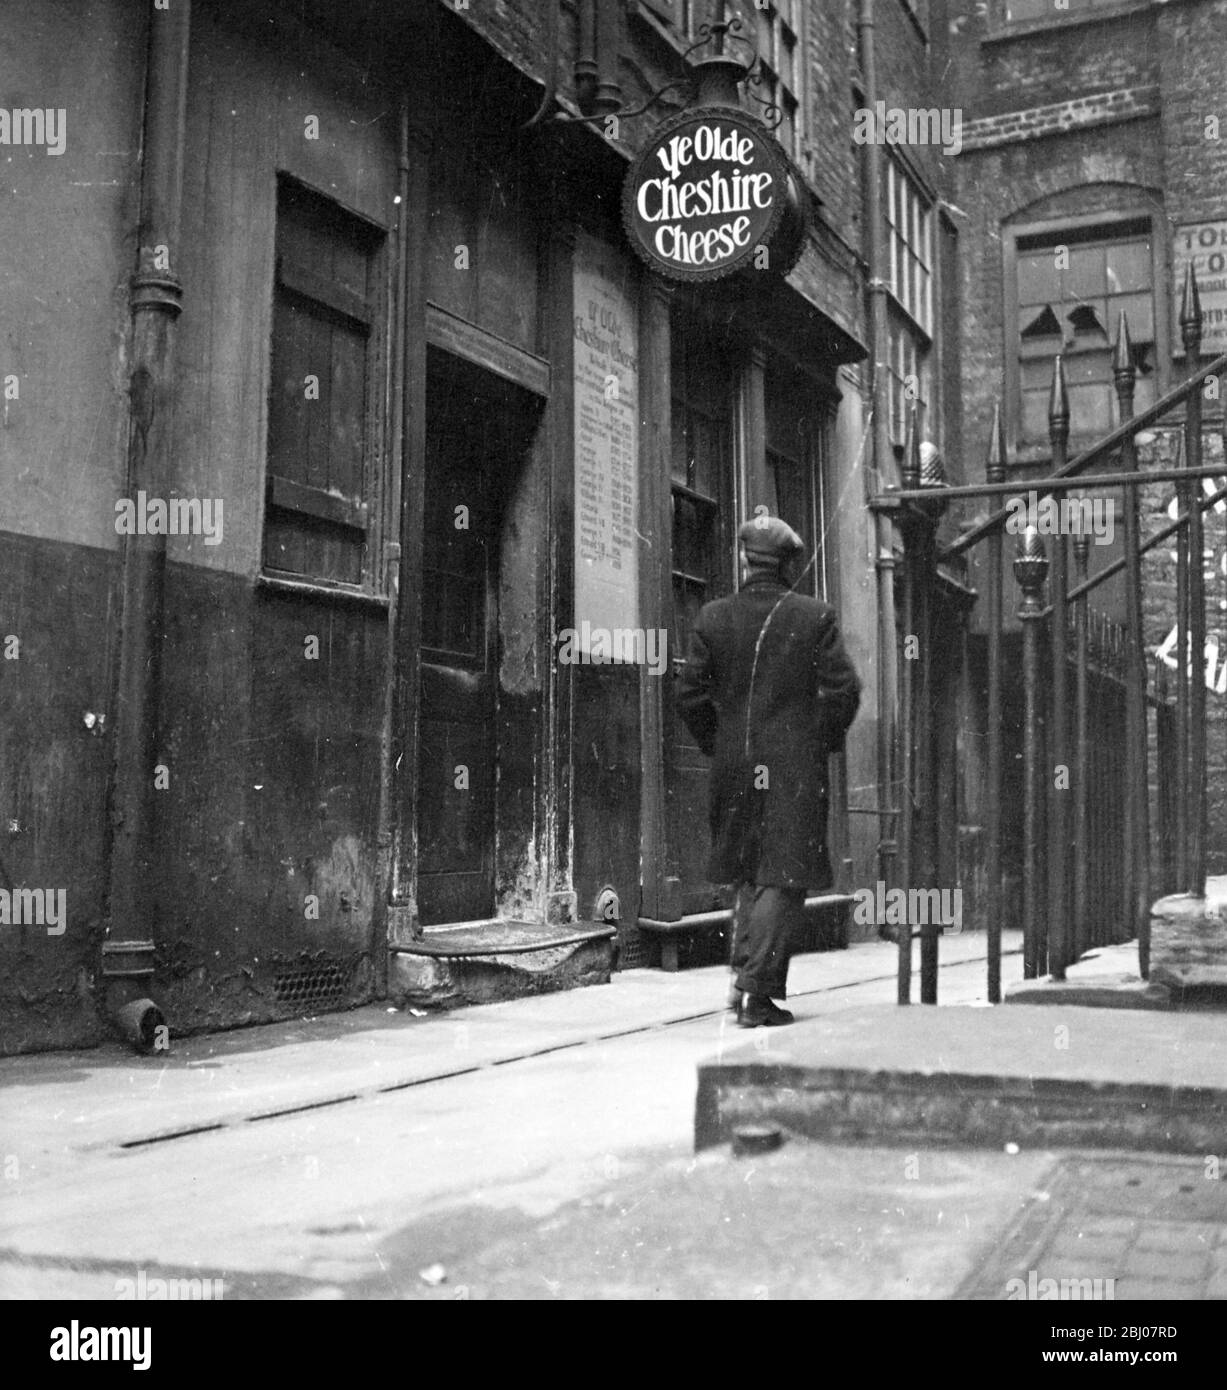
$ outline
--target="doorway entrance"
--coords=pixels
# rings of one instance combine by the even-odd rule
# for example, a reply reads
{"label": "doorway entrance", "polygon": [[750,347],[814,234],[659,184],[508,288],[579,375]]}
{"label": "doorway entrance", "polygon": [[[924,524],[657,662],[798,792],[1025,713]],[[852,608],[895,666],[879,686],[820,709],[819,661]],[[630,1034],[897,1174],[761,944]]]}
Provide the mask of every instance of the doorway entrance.
{"label": "doorway entrance", "polygon": [[496,914],[495,878],[498,831],[498,689],[500,556],[505,504],[520,472],[530,416],[524,394],[491,373],[433,348],[428,355],[422,558],[420,698],[416,803],[417,831],[417,900],[422,926],[490,919]]}

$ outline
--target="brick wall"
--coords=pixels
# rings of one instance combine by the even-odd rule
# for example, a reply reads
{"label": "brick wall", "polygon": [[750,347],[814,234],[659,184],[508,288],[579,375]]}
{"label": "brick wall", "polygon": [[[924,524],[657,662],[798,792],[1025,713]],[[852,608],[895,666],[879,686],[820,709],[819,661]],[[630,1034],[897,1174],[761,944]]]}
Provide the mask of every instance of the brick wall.
{"label": "brick wall", "polygon": [[[1163,105],[1162,129],[1166,209],[1172,221],[1227,216],[1227,21],[1227,0],[1205,0],[1201,3],[1164,6],[1159,10],[1156,23],[1156,44]],[[1218,140],[1206,139],[1207,116],[1216,116],[1222,128]]]}
{"label": "brick wall", "polygon": [[[982,478],[993,403],[1002,387],[1007,301],[1015,287],[1003,283],[1003,236],[1017,224],[1135,210],[1155,213],[1160,236],[1178,222],[1227,217],[1227,0],[1195,0],[1139,8],[1122,16],[1065,22],[1040,30],[1005,32],[989,23],[999,5],[951,0],[947,24],[946,102],[964,108],[964,152],[957,158],[954,193],[960,231],[961,371],[968,474]],[[1211,872],[1227,869],[1227,694],[1207,693]],[[1169,545],[1150,553],[1143,566],[1145,642],[1153,655],[1174,624],[1175,573]],[[1227,657],[1227,581],[1221,562],[1227,551],[1227,512],[1207,517],[1207,633]],[[1148,536],[1167,523],[1171,487],[1157,484],[1142,496],[1142,530]],[[1143,466],[1158,467],[1175,460],[1178,432],[1156,428],[1140,450]],[[1162,246],[1163,295],[1178,299],[1179,286],[1171,285],[1171,245]],[[1183,361],[1169,356],[1165,368],[1172,383],[1184,375]],[[1206,439],[1211,459],[1222,457],[1216,422]],[[1207,138],[1207,117],[1216,114],[1223,128],[1218,141]],[[1013,580],[1006,576],[1006,611],[1016,599]],[[1151,783],[1157,778],[1157,751],[1152,746]]]}
{"label": "brick wall", "polygon": [[1127,119],[1157,114],[1159,107],[1159,88],[1152,86],[1127,88],[1038,107],[1012,111],[965,122],[963,129],[963,149],[968,150],[1065,133],[1095,125],[1117,123]]}
{"label": "brick wall", "polygon": [[[1227,691],[1207,690],[1207,779],[1209,872],[1227,873]],[[1227,656],[1227,579],[1223,567],[1227,552],[1227,507],[1206,512],[1204,522],[1207,643],[1217,649],[1204,669],[1209,681],[1218,686]],[[1150,551],[1143,566],[1143,616],[1146,647],[1152,657],[1175,627],[1176,568],[1173,547],[1169,543]],[[1174,467],[1182,462],[1181,430],[1176,426],[1153,430],[1139,453],[1143,467]],[[1152,535],[1172,521],[1168,508],[1175,493],[1171,484],[1156,484],[1144,490],[1141,508],[1143,537]],[[1205,463],[1214,463],[1223,459],[1222,439],[1216,430],[1206,433],[1204,440]],[[1150,772],[1152,789],[1157,786],[1157,752],[1152,735]],[[1174,652],[1167,662],[1173,697],[1176,660]],[[1213,481],[1216,488],[1227,482],[1227,476]]]}
{"label": "brick wall", "polygon": [[1038,31],[1007,30],[990,24],[986,5],[975,0],[951,0],[949,81],[970,118],[977,119],[1015,110],[1054,104],[1090,94],[1153,84],[1159,80],[1153,11],[1142,9],[1127,15],[1105,18],[1082,17]]}
{"label": "brick wall", "polygon": [[1012,223],[1109,213],[1152,207],[1152,191],[1162,187],[1163,172],[1158,123],[1153,119],[1098,127],[1052,138],[1003,144],[964,153],[957,161],[959,178],[954,200],[963,213],[961,281],[963,412],[969,476],[982,479],[993,406],[1001,390],[1005,340],[1002,232]]}

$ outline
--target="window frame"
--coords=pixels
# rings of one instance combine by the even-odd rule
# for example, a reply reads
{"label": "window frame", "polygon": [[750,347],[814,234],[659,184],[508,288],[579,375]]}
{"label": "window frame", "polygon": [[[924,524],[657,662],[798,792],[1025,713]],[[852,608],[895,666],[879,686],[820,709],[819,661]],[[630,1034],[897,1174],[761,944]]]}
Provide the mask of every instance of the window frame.
{"label": "window frame", "polygon": [[[273,230],[270,266],[263,426],[261,434],[260,524],[257,575],[260,583],[388,601],[392,574],[383,563],[388,457],[388,442],[385,404],[390,384],[391,278],[389,271],[394,230],[285,169],[275,170],[272,209]],[[320,307],[328,315],[365,326],[365,366],[362,407],[363,435],[360,502],[340,498],[274,471],[270,443],[276,309],[281,293]],[[284,264],[279,234],[283,189],[323,205],[330,214],[349,224],[369,245],[367,256],[368,292],[364,300],[297,263]],[[351,526],[363,533],[359,581],[353,582],[322,574],[283,569],[268,562],[266,548],[270,507]]]}
{"label": "window frame", "polygon": [[803,561],[808,564],[811,553],[817,551],[817,560],[797,590],[828,601],[830,584],[829,546],[826,531],[827,478],[826,471],[829,464],[833,415],[829,402],[820,390],[800,412],[797,446],[794,450],[772,432],[772,381],[783,384],[791,376],[791,389],[800,390],[814,385],[802,369],[773,352],[765,364],[763,405],[764,427],[763,450],[767,479],[776,496],[775,514],[782,515],[779,505],[779,480],[774,459],[796,470],[804,495],[805,519],[799,531],[808,548]]}
{"label": "window frame", "polygon": [[[737,418],[733,403],[740,364],[725,350],[712,350],[710,343],[714,330],[712,324],[675,311],[670,322],[670,449],[677,447],[677,417],[697,415],[716,427],[714,435],[720,442],[719,457],[713,461],[713,488],[709,493],[696,486],[695,470],[688,463],[685,481],[675,476],[671,451],[668,476],[670,540],[670,571],[669,575],[671,668],[677,670],[685,667],[690,631],[678,602],[678,585],[702,588],[704,602],[736,591],[735,559],[732,573],[728,572],[727,558],[732,549],[737,520],[733,510],[736,505],[738,471]],[[703,576],[681,569],[675,547],[678,499],[707,516],[712,535],[708,572]],[[678,367],[691,353],[719,363],[726,384],[724,410],[717,414],[711,414],[688,388],[684,365],[679,373]],[[683,437],[690,432],[684,425]]]}
{"label": "window frame", "polygon": [[[936,229],[939,209],[937,200],[911,167],[891,148],[883,163],[883,231],[888,256],[887,295],[888,335],[887,374],[890,382],[888,430],[897,448],[906,445],[906,413],[897,397],[908,374],[896,370],[896,341],[904,336],[910,341],[921,385],[921,399],[925,412],[921,422],[929,438],[937,438],[939,423],[935,391],[937,347],[934,306],[937,299],[938,268],[935,263]],[[915,266],[910,283],[918,284],[923,273],[923,301],[900,286],[899,269],[903,263]],[[904,211],[902,219],[896,220],[896,204]],[[897,197],[897,190],[907,193],[907,198]],[[901,415],[896,428],[896,407]]]}
{"label": "window frame", "polygon": [[[795,103],[793,141],[790,149],[782,137],[783,120],[774,132],[775,138],[790,159],[804,172],[809,173],[812,160],[809,142],[807,31],[808,0],[769,0],[768,8],[762,9],[752,0],[725,0],[721,14],[727,20],[738,14],[749,33],[756,52],[755,70],[761,79],[754,94],[775,105],[782,86]],[[783,83],[778,62],[781,27],[786,27],[795,39],[793,58],[793,85]],[[771,54],[764,54],[759,47],[759,24],[764,17],[768,22],[771,38]],[[786,20],[780,12],[780,2],[790,6],[791,18]],[[764,67],[771,74],[769,79],[763,72]],[[772,91],[765,90],[769,80]]]}
{"label": "window frame", "polygon": [[[1170,388],[1172,366],[1167,269],[1166,220],[1162,211],[1142,205],[1102,212],[1024,222],[1001,227],[1002,259],[1002,304],[1004,384],[1007,449],[1011,462],[1041,462],[1052,455],[1049,439],[1030,443],[1022,438],[1021,376],[1018,351],[1020,320],[1018,305],[1018,243],[1033,238],[1046,238],[1071,233],[1102,232],[1104,241],[1113,239],[1114,229],[1118,240],[1129,226],[1148,225],[1151,250],[1151,287],[1155,334],[1155,394],[1157,399]],[[1110,344],[1113,340],[1115,325],[1107,325]],[[1077,435],[1075,424],[1071,419],[1071,437]]]}

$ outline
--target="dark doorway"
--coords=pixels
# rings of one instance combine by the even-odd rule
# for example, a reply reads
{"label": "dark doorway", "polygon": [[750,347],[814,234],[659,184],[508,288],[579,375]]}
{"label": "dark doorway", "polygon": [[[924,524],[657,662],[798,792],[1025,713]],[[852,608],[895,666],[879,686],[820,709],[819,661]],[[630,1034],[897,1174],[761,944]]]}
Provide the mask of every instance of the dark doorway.
{"label": "dark doorway", "polygon": [[489,919],[495,914],[498,737],[499,569],[504,502],[519,471],[533,413],[523,393],[490,373],[433,349],[428,358],[422,569],[421,688],[417,793],[417,867],[419,920],[423,925]]}

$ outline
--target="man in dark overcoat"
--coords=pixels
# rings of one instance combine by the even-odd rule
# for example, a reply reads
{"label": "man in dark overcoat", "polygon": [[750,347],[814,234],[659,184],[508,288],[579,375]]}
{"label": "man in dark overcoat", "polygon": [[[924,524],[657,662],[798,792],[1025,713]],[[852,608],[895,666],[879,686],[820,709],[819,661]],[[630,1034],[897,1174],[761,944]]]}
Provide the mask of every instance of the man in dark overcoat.
{"label": "man in dark overcoat", "polygon": [[708,873],[712,882],[738,886],[732,953],[738,1022],[746,1028],[792,1022],[792,1015],[772,1001],[785,997],[788,964],[802,926],[806,890],[828,888],[834,880],[826,841],[828,806],[828,756],[839,749],[859,706],[861,683],[846,653],[834,608],[818,599],[792,592],[804,546],[796,532],[779,518],[758,515],[739,530],[743,579],[739,593],[704,605],[696,620],[679,691],[679,712],[703,753],[713,758],[710,785],[711,852]]}

